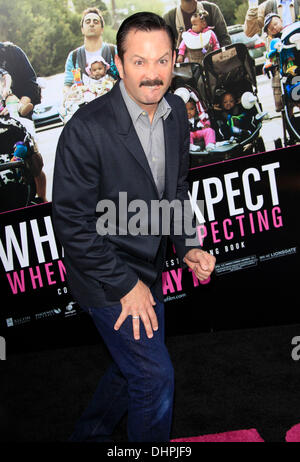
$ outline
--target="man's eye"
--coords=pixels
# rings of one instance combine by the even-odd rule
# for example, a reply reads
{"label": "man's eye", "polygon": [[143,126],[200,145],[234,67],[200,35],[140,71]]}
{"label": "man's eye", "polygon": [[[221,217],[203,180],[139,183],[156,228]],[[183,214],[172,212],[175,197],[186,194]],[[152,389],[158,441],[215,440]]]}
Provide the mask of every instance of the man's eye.
{"label": "man's eye", "polygon": [[160,62],[161,64],[165,64],[168,63],[168,59],[161,59]]}
{"label": "man's eye", "polygon": [[144,63],[143,62],[142,60],[136,60],[135,63],[135,65],[140,66]]}

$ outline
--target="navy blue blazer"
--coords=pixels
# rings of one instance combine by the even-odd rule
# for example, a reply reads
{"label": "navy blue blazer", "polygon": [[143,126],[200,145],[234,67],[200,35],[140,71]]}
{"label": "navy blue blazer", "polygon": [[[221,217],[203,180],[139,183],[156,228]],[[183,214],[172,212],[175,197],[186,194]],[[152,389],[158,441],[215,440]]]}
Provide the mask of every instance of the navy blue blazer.
{"label": "navy blue blazer", "polygon": [[[98,201],[105,199],[113,201],[116,207],[116,218],[119,210],[119,191],[127,191],[127,202],[137,199],[142,199],[150,206],[150,200],[159,200],[158,192],[146,157],[121,94],[118,82],[111,91],[78,110],[63,129],[58,144],[55,163],[53,189],[53,217],[54,227],[59,240],[64,248],[64,260],[67,271],[67,278],[72,294],[81,306],[103,307],[118,303],[121,298],[133,288],[139,278],[154,291],[158,298],[162,300],[161,274],[164,266],[167,237],[159,235],[130,235],[100,236],[96,230],[97,217],[96,208]],[[186,109],[182,99],[168,92],[165,96],[172,109],[164,123],[165,145],[165,187],[164,198],[170,201],[175,199],[188,200],[188,184],[186,180],[189,166],[189,131]],[[185,245],[185,236],[171,236],[178,255],[181,260],[189,249]]]}

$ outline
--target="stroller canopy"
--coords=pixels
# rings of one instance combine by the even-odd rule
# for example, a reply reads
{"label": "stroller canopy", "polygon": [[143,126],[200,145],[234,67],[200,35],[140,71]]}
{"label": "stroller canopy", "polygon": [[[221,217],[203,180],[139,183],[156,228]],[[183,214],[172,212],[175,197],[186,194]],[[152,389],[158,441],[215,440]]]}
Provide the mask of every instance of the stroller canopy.
{"label": "stroller canopy", "polygon": [[205,90],[207,99],[213,104],[215,103],[216,95],[216,90],[224,88],[223,89],[236,93],[238,88],[241,92],[250,90],[250,86],[256,88],[257,84],[256,79],[255,62],[249,54],[247,47],[240,42],[212,52],[205,57],[203,63],[205,74]]}

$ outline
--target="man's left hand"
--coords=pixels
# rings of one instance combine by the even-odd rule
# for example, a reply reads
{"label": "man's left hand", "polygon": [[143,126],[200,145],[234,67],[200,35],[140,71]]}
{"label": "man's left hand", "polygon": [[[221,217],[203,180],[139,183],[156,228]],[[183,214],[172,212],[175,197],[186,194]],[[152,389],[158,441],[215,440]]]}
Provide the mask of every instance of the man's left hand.
{"label": "man's left hand", "polygon": [[193,271],[197,277],[200,281],[204,281],[209,278],[215,267],[216,258],[207,252],[197,248],[193,248],[186,254],[183,260]]}

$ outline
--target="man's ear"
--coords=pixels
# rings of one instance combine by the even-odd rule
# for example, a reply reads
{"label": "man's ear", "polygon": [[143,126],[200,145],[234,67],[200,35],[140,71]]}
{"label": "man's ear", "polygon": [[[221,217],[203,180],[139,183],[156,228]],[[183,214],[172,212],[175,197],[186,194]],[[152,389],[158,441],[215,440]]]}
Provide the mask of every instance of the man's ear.
{"label": "man's ear", "polygon": [[122,61],[118,55],[119,54],[115,54],[114,60],[120,77],[123,78],[124,74],[123,64]]}

